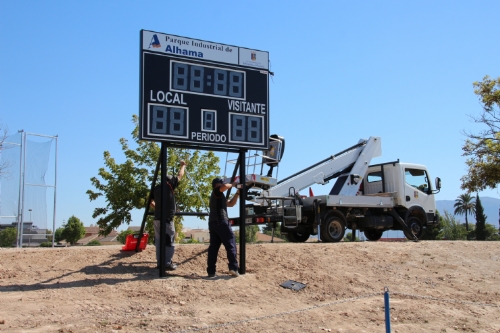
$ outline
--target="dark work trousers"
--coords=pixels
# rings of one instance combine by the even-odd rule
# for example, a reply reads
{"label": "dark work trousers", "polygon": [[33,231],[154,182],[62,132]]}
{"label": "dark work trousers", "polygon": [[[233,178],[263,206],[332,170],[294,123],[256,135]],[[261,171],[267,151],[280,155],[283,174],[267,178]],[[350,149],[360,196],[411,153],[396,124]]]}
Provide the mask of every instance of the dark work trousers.
{"label": "dark work trousers", "polygon": [[210,244],[208,249],[207,272],[210,275],[216,273],[216,265],[218,253],[221,244],[223,244],[227,252],[228,266],[229,270],[238,271],[238,266],[236,245],[235,236],[227,220],[222,220],[224,221],[217,221],[209,222],[210,240]]}
{"label": "dark work trousers", "polygon": [[[166,265],[170,264],[174,254],[175,250],[175,228],[173,220],[167,220],[166,225],[166,233],[167,235],[166,240],[165,257],[165,261]],[[159,263],[160,257],[160,221],[155,219],[153,223],[155,232],[155,241],[156,253],[157,265],[160,266],[160,261]]]}

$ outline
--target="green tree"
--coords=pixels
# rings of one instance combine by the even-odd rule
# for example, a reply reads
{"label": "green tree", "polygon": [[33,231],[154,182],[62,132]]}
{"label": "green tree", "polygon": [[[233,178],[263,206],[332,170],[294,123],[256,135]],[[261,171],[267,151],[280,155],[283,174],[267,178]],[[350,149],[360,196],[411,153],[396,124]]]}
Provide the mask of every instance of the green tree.
{"label": "green tree", "polygon": [[494,225],[487,223],[485,225],[485,232],[486,240],[491,241],[498,241],[500,240],[500,236],[497,229]]}
{"label": "green tree", "polygon": [[77,243],[85,234],[86,231],[84,226],[80,219],[76,217],[74,215],[69,218],[67,222],[63,227],[62,237],[68,242],[73,245]]}
{"label": "green tree", "polygon": [[476,224],[471,223],[470,226],[469,224],[471,230],[467,232],[467,239],[470,240],[476,240]]}
{"label": "green tree", "polygon": [[[344,235],[343,241],[346,242],[352,242],[352,232],[348,232],[348,233]],[[356,235],[355,240],[357,243],[359,240],[359,239]]]}
{"label": "green tree", "polygon": [[476,239],[479,240],[486,240],[487,236],[486,235],[485,223],[486,224],[487,217],[484,213],[484,210],[478,194],[476,196],[475,208],[476,222],[476,229],[475,227],[476,235]]}
{"label": "green tree", "polygon": [[[259,227],[256,225],[248,225],[250,226],[246,226],[245,235],[245,239],[246,243],[255,243],[257,240],[257,234],[259,230]],[[240,238],[239,231],[235,231],[236,242],[238,243],[240,242]]]}
{"label": "green tree", "polygon": [[[97,223],[101,230],[99,234],[106,235],[124,223],[131,224],[131,210],[136,209],[146,209],[147,200],[151,187],[157,162],[160,154],[160,147],[157,143],[139,140],[138,117],[133,115],[132,120],[134,127],[132,136],[136,149],[131,149],[127,140],[121,137],[120,141],[121,147],[126,159],[124,163],[118,164],[108,151],[103,152],[105,166],[99,169],[97,177],[91,177],[91,184],[97,189],[86,191],[91,201],[103,196],[107,203],[105,207],[96,208],[93,213],[93,217],[98,219]],[[203,153],[198,150],[191,151],[186,149],[175,148],[168,148],[166,165],[169,174],[177,174],[177,170],[180,160],[187,160],[186,178],[181,181],[175,192],[178,212],[204,212],[208,206],[211,189],[211,180],[220,173],[219,158],[211,151]],[[181,235],[182,223],[182,216],[176,216],[174,220],[176,230],[180,239]],[[151,215],[147,222],[146,229],[152,237],[154,233]],[[161,181],[158,176],[157,184]]]}
{"label": "green tree", "polygon": [[466,156],[467,174],[461,178],[461,185],[462,189],[472,192],[478,192],[487,188],[495,188],[500,182],[500,77],[495,80],[486,75],[481,82],[474,82],[473,85],[475,94],[479,96],[483,109],[479,116],[470,118],[475,122],[485,125],[486,129],[478,133],[480,134],[463,133],[467,138],[462,148],[463,152],[463,156]]}
{"label": "green tree", "polygon": [[0,231],[0,247],[14,247],[17,239],[17,232],[16,228],[12,227],[10,227]]}
{"label": "green tree", "polygon": [[439,234],[441,231],[443,227],[442,222],[442,218],[439,212],[439,211],[436,210],[436,214],[438,217],[438,223],[434,225],[428,226],[426,228],[426,232],[424,233],[423,240],[439,240]]}
{"label": "green tree", "polygon": [[[276,227],[274,231],[274,237],[282,239],[286,241],[287,241],[285,237],[281,234],[281,224],[282,223],[278,222],[276,223]],[[272,227],[273,229],[273,223],[267,223],[263,226],[262,233],[271,236],[273,235]]]}
{"label": "green tree", "polygon": [[467,236],[467,232],[464,226],[459,222],[461,221],[456,220],[455,216],[445,210],[441,220],[442,225],[442,229],[438,236],[439,239],[448,240],[465,240]]}
{"label": "green tree", "polygon": [[121,244],[125,244],[126,243],[126,239],[128,235],[130,235],[134,234],[134,231],[127,229],[122,231],[118,234],[117,239]]}
{"label": "green tree", "polygon": [[63,234],[64,228],[62,227],[58,228],[57,228],[55,232],[54,239],[56,243],[61,241],[64,240]]}
{"label": "green tree", "polygon": [[472,196],[468,193],[463,194],[459,195],[455,201],[454,208],[455,206],[454,214],[457,215],[464,215],[465,213],[465,225],[467,233],[469,231],[468,224],[468,215],[474,213],[475,213],[475,201],[474,203]]}
{"label": "green tree", "polygon": [[191,239],[188,240],[183,242],[183,243],[188,244],[199,244],[200,242],[196,239],[191,238]]}
{"label": "green tree", "polygon": [[493,234],[486,240],[491,241],[500,241],[500,235],[497,233]]}
{"label": "green tree", "polygon": [[253,225],[251,226],[247,226],[246,228],[245,239],[246,237],[246,242],[253,243],[255,243],[257,240],[257,235],[260,230],[258,226],[257,225]]}
{"label": "green tree", "polygon": [[47,229],[46,232],[46,237],[48,242],[52,242],[52,230]]}
{"label": "green tree", "polygon": [[[484,240],[489,241],[495,241],[500,240],[500,236],[498,235],[498,231],[494,225],[485,222],[483,234],[484,232]],[[477,225],[475,225],[475,228],[469,232],[469,239],[473,239],[480,240],[482,240],[477,237]]]}

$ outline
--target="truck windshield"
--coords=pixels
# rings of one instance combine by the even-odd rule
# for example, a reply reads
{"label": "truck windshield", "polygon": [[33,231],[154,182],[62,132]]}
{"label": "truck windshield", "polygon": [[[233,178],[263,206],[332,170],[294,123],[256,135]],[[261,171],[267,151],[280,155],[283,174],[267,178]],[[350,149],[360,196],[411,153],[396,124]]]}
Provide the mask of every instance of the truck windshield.
{"label": "truck windshield", "polygon": [[405,179],[406,183],[415,188],[423,192],[428,192],[429,186],[427,174],[425,170],[417,169],[405,169]]}

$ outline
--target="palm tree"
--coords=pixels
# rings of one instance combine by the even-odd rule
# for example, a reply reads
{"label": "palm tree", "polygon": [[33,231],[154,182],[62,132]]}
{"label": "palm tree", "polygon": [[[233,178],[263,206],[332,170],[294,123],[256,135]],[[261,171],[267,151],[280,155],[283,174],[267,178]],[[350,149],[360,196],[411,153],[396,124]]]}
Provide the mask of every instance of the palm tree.
{"label": "palm tree", "polygon": [[[469,193],[467,193],[459,195],[455,201],[454,208],[455,206],[454,214],[457,215],[461,215],[465,214],[466,228],[467,233],[468,231],[468,214],[476,213],[475,212],[475,206],[476,208],[475,202],[473,198]],[[467,235],[467,240],[468,238],[468,233]]]}

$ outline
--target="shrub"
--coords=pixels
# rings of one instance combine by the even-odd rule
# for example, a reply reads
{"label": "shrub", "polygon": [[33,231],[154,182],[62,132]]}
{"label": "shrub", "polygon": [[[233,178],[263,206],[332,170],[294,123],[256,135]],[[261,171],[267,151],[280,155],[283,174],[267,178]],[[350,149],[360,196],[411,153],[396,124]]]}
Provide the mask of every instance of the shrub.
{"label": "shrub", "polygon": [[85,228],[83,224],[80,220],[80,219],[76,217],[73,215],[68,219],[67,223],[63,225],[62,237],[68,242],[73,245],[77,243],[85,234]]}
{"label": "shrub", "polygon": [[2,231],[0,231],[0,247],[14,247],[17,239],[17,232],[16,228],[12,227],[9,227]]}
{"label": "shrub", "polygon": [[127,236],[135,233],[134,232],[133,230],[127,229],[122,231],[118,234],[117,239],[121,244],[125,244]]}
{"label": "shrub", "polygon": [[40,245],[40,247],[52,247],[52,242],[48,242],[48,241],[46,242],[42,242]]}
{"label": "shrub", "polygon": [[[345,235],[343,239],[344,242],[352,242],[352,234],[353,233],[349,232],[346,234]],[[360,241],[358,237],[355,237],[355,242],[359,242]]]}
{"label": "shrub", "polygon": [[186,244],[199,244],[200,242],[196,239],[191,238],[191,239],[183,241]]}
{"label": "shrub", "polygon": [[58,228],[57,228],[55,232],[54,238],[55,242],[59,242],[63,240],[64,240],[63,234],[64,228],[62,227]]}
{"label": "shrub", "polygon": [[99,246],[102,244],[97,240],[93,240],[89,242],[85,245],[88,246]]}

